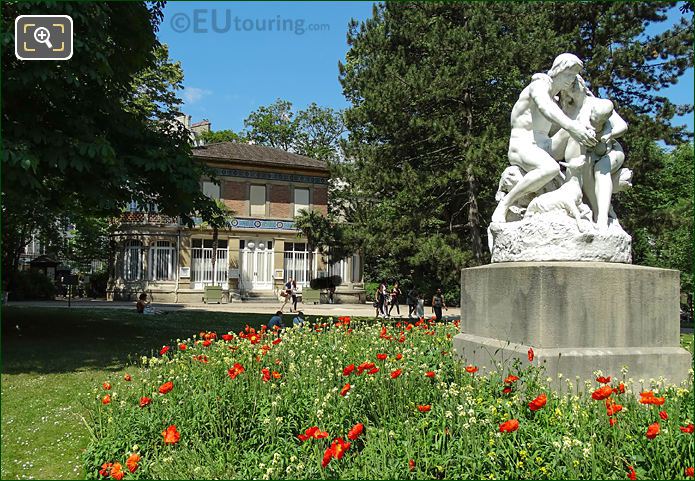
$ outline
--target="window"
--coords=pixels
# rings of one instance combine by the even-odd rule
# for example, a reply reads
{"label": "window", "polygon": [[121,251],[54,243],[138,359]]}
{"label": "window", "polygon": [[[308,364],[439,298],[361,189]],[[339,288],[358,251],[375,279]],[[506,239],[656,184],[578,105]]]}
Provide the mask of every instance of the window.
{"label": "window", "polygon": [[158,241],[150,248],[150,280],[173,280],[175,275],[174,267],[175,251],[170,241]]}
{"label": "window", "polygon": [[299,215],[299,211],[303,209],[308,211],[309,207],[309,189],[303,188],[294,188],[294,216]]}
{"label": "window", "polygon": [[224,287],[227,282],[228,272],[228,240],[218,240],[215,267],[213,272],[212,259],[212,239],[192,239],[191,264],[191,282],[199,285],[194,288],[201,288],[206,285],[219,285]]}
{"label": "window", "polygon": [[255,216],[265,216],[266,212],[266,186],[262,185],[250,185],[250,215]]}
{"label": "window", "polygon": [[284,265],[284,277],[286,282],[291,278],[296,279],[297,284],[303,286],[309,285],[310,278],[309,271],[309,253],[307,250],[306,243],[291,243],[285,242]]}
{"label": "window", "polygon": [[362,282],[361,275],[360,262],[360,258],[359,254],[354,254],[352,257],[352,283],[358,283]]}
{"label": "window", "polygon": [[127,240],[124,246],[123,269],[123,278],[126,280],[140,280],[144,278],[144,266],[143,259],[144,251],[142,242],[135,240]]}
{"label": "window", "polygon": [[208,181],[203,181],[203,193],[210,198],[216,200],[220,200],[220,186]]}
{"label": "window", "polygon": [[340,277],[342,283],[347,283],[349,278],[347,274],[348,272],[348,263],[347,258],[339,261],[329,264],[329,276],[336,276]]}

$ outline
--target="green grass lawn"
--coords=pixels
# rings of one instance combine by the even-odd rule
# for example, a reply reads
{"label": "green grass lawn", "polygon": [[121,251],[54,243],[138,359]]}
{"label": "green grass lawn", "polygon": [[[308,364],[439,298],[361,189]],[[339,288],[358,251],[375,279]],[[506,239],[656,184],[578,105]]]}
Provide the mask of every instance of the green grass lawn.
{"label": "green grass lawn", "polygon": [[[128,311],[112,309],[72,309],[7,307],[2,310],[2,378],[1,394],[2,434],[1,467],[2,479],[39,479],[84,477],[80,455],[88,442],[88,432],[82,421],[85,401],[104,380],[122,376],[129,361],[141,355],[149,355],[171,339],[186,338],[201,330],[238,331],[248,324],[257,327],[268,320],[269,315],[238,314],[221,312],[189,311],[170,312],[160,316],[144,316]],[[286,322],[292,322],[287,315]]]}
{"label": "green grass lawn", "polygon": [[[142,316],[129,311],[110,309],[8,308],[2,310],[2,378],[1,395],[2,432],[1,469],[3,479],[72,479],[84,476],[80,456],[88,441],[88,431],[82,420],[86,407],[103,381],[123,376],[130,359],[143,355],[150,355],[171,340],[188,337],[202,330],[214,330],[221,334],[230,330],[237,332],[247,324],[256,327],[268,320],[268,314],[241,314],[200,311],[176,311],[160,316]],[[693,352],[693,334],[682,336],[682,344]],[[131,367],[127,370],[136,375],[136,370]]]}

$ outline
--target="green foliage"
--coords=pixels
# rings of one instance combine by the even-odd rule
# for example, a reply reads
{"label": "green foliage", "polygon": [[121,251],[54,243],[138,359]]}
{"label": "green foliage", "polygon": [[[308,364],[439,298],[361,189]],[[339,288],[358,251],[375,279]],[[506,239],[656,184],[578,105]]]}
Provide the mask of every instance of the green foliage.
{"label": "green foliage", "polygon": [[[678,479],[695,458],[692,436],[679,430],[694,417],[692,387],[661,388],[657,394],[666,398],[665,406],[641,405],[630,392],[612,394],[613,401],[625,407],[614,416],[618,424],[610,426],[604,402],[592,400],[591,392],[598,387],[594,380],[568,380],[559,394],[549,389],[543,367],[527,365],[527,361],[505,362],[492,372],[471,374],[452,355],[452,337],[459,329],[452,323],[401,327],[353,319],[348,326],[332,326],[332,319],[319,319],[320,333],[309,327],[287,330],[277,345],[270,344],[275,335],[262,336],[257,345],[235,334],[230,342],[218,338],[205,348],[199,338],[187,338],[185,352],[177,349],[139,361],[132,382],[108,376],[112,389],[107,391],[97,384],[90,403],[89,425],[94,437],[84,455],[86,477],[93,479],[104,462],[122,462],[135,450],[143,457],[135,475],[149,479],[188,479],[200,477],[219,479],[322,479],[623,479],[632,465],[641,479]],[[322,467],[323,454],[335,437],[344,438],[355,424],[364,423],[364,432],[352,442],[344,455]],[[372,361],[378,372],[343,373],[347,365]],[[324,438],[301,441],[296,437],[314,425],[329,434]],[[174,445],[164,445],[162,431],[173,424],[181,439]],[[641,390],[651,388],[626,379],[619,373],[612,374],[614,388],[623,380],[627,388]],[[644,437],[648,426],[658,420],[662,431],[653,441]],[[537,411],[530,411],[528,403],[543,392],[548,402]],[[511,418],[520,422],[516,432],[500,433],[500,425]],[[508,395],[502,392],[508,374],[519,376]],[[174,388],[166,394],[157,394],[160,384],[172,380]],[[227,371],[237,362],[245,369],[232,379]],[[138,400],[144,395],[153,398],[150,406],[140,409]],[[667,410],[668,420],[660,419],[658,411]],[[347,383],[350,389],[344,397],[339,393]],[[111,403],[100,402],[107,393],[111,395]],[[266,368],[269,375],[264,382],[261,370]],[[425,413],[417,406],[431,406]],[[193,358],[205,355],[205,363]],[[424,376],[430,370],[435,378]]]}
{"label": "green foliage", "polygon": [[633,262],[650,266],[677,269],[681,271],[681,291],[692,292],[693,288],[693,194],[694,190],[693,145],[685,142],[669,153],[654,146],[648,151],[649,167],[629,191],[620,194],[618,207],[623,211],[628,222],[626,226],[633,234]]}
{"label": "green foliage", "polygon": [[201,139],[207,144],[212,143],[225,142],[229,142],[242,143],[246,140],[244,135],[234,132],[231,130],[222,130],[220,131],[206,131],[201,134]]}
{"label": "green foliage", "polygon": [[41,271],[34,269],[20,271],[17,275],[15,284],[9,295],[9,300],[13,301],[36,300],[52,300],[56,294],[56,288],[52,281]]}
{"label": "green foliage", "polygon": [[[122,208],[133,199],[144,205],[155,201],[162,212],[191,221],[196,210],[205,219],[216,208],[200,191],[199,180],[204,171],[191,157],[188,134],[181,123],[175,121],[181,102],[177,96],[183,77],[180,64],[169,61],[167,49],[159,44],[155,34],[162,19],[163,2],[110,3],[26,2],[3,4],[3,46],[2,59],[3,81],[2,192],[3,270],[4,280],[16,270],[17,256],[33,229],[56,230],[51,219],[78,216],[117,216]],[[16,59],[12,46],[14,39],[14,17],[23,14],[66,14],[72,17],[76,35],[73,58],[68,62],[27,62]]]}
{"label": "green foliage", "polygon": [[87,297],[98,298],[106,298],[106,292],[109,275],[107,271],[103,272],[96,273],[89,275],[89,282],[87,286],[86,293]]}
{"label": "green foliage", "polygon": [[[365,253],[366,278],[373,280],[384,278],[418,278],[456,286],[459,269],[488,261],[485,231],[495,205],[494,196],[501,171],[508,165],[509,114],[516,99],[534,73],[547,71],[558,52],[574,52],[586,62],[583,75],[595,93],[612,99],[631,127],[625,137],[626,166],[635,170],[635,183],[649,172],[651,146],[658,139],[674,144],[693,135],[670,124],[674,116],[692,111],[692,105],[673,105],[657,90],[675,84],[686,69],[692,67],[692,14],[653,38],[644,36],[646,25],[664,22],[673,2],[601,2],[405,3],[391,2],[375,6],[372,19],[349,24],[348,41],[350,48],[339,71],[345,97],[352,104],[344,116],[350,134],[344,146],[347,162],[335,168],[338,181],[331,198]],[[631,226],[635,223],[618,209],[618,216]]]}
{"label": "green foliage", "polygon": [[306,110],[300,110],[295,113],[291,102],[285,100],[277,99],[274,103],[268,106],[262,106],[248,116],[244,122],[245,126],[244,139],[259,144],[277,148],[318,159],[329,161],[336,161],[339,157],[339,141],[345,129],[341,113],[329,108],[320,107],[313,102]]}

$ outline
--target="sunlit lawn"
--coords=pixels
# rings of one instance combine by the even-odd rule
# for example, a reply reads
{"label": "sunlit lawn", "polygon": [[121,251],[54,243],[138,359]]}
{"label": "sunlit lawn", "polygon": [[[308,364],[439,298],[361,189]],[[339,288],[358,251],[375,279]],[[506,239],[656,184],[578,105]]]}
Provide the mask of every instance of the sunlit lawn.
{"label": "sunlit lawn", "polygon": [[94,388],[106,379],[120,374],[129,360],[143,354],[150,354],[157,348],[171,339],[187,337],[200,330],[238,331],[247,323],[255,327],[268,321],[268,314],[236,314],[220,312],[192,311],[171,312],[160,316],[144,316],[122,310],[102,309],[8,308],[2,310],[2,434],[1,469],[2,479],[83,478],[80,456],[88,441],[86,428],[81,420],[86,399]]}
{"label": "sunlit lawn", "polygon": [[[234,314],[221,312],[187,311],[172,312],[162,316],[143,316],[123,310],[27,308],[8,307],[2,310],[2,439],[1,466],[3,479],[83,478],[81,454],[88,442],[87,429],[82,421],[86,402],[94,396],[93,389],[105,380],[122,376],[128,360],[144,354],[149,355],[171,339],[184,338],[202,330],[212,330],[220,332],[239,331],[246,324],[257,327],[268,320],[268,314]],[[693,352],[693,334],[681,336],[683,345]],[[131,367],[127,370],[136,375],[136,370]]]}

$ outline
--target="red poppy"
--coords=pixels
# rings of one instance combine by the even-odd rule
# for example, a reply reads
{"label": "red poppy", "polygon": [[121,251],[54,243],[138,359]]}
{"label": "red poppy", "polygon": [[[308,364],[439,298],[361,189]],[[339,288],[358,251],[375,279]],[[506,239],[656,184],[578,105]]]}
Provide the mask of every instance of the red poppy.
{"label": "red poppy", "polygon": [[110,403],[111,402],[111,398],[110,394],[106,394],[101,400],[102,404],[106,405]]}
{"label": "red poppy", "polygon": [[262,374],[262,378],[264,382],[268,382],[271,378],[271,374],[269,369],[268,368],[264,368],[261,370]]}
{"label": "red poppy", "polygon": [[177,430],[176,425],[170,425],[166,430],[162,432],[164,439],[164,444],[175,444],[179,442],[180,438],[180,434]]}
{"label": "red poppy", "polygon": [[377,359],[382,361],[387,359],[387,354],[379,353],[376,356]]}
{"label": "red poppy", "polygon": [[355,364],[351,364],[349,365],[343,369],[343,376],[347,376],[351,374],[355,369]]}
{"label": "red poppy", "polygon": [[277,371],[273,371],[272,374],[273,378],[277,380],[277,379],[281,379],[282,375]]}
{"label": "red poppy", "polygon": [[529,349],[527,355],[529,362],[532,362],[534,358],[534,352],[532,347],[530,348]]}
{"label": "red poppy", "polygon": [[164,346],[159,352],[159,354],[163,356],[165,354],[169,351],[170,347],[168,346]]}
{"label": "red poppy", "polygon": [[132,378],[130,374],[126,373],[124,375],[124,381],[130,382],[131,380],[132,382]]}
{"label": "red poppy", "polygon": [[174,386],[172,381],[168,381],[160,386],[159,389],[159,393],[161,394],[165,394],[169,392],[173,389]]}
{"label": "red poppy", "polygon": [[658,422],[656,422],[648,426],[646,433],[646,437],[649,439],[653,439],[658,435],[660,431],[660,427]]}
{"label": "red poppy", "polygon": [[122,480],[125,474],[120,463],[116,462],[111,466],[110,477],[115,480],[118,481]]}
{"label": "red poppy", "polygon": [[643,404],[650,404],[659,406],[663,405],[665,401],[665,397],[656,397],[652,391],[641,392],[640,395],[641,397],[639,402]]}
{"label": "red poppy", "polygon": [[254,334],[250,334],[252,335],[248,336],[248,341],[249,339],[250,343],[255,345],[255,344],[259,343],[261,339],[258,335]]}
{"label": "red poppy", "polygon": [[321,431],[317,426],[313,426],[307,429],[306,429],[304,434],[300,434],[296,436],[302,441],[305,441],[311,438],[318,439],[322,439],[328,437],[328,433],[325,431]]}
{"label": "red poppy", "polygon": [[380,369],[377,367],[375,367],[366,372],[371,375],[378,373]]}
{"label": "red poppy", "polygon": [[204,363],[208,363],[208,358],[206,355],[200,354],[201,355],[196,355],[192,356],[192,358],[194,361],[198,361]]}
{"label": "red poppy", "polygon": [[141,459],[140,455],[136,453],[132,453],[126,461],[126,466],[130,472],[131,473],[135,473],[138,467],[138,465]]}
{"label": "red poppy", "polygon": [[107,390],[111,390],[111,384],[107,381],[102,384],[103,389]]}
{"label": "red poppy", "polygon": [[351,385],[348,383],[346,383],[340,391],[340,395],[344,397],[348,393],[351,388]]}
{"label": "red poppy", "polygon": [[417,405],[417,409],[421,412],[423,413],[428,412],[431,410],[431,405]]}
{"label": "red poppy", "polygon": [[333,456],[331,448],[329,446],[324,453],[321,464],[322,468],[326,468],[326,467],[330,462]]}
{"label": "red poppy", "polygon": [[666,420],[668,419],[668,415],[666,411],[661,411],[660,410],[659,415],[662,420]]}
{"label": "red poppy", "polygon": [[409,467],[409,470],[412,471],[414,470],[416,465],[414,460],[412,459],[410,459],[408,463]]}
{"label": "red poppy", "polygon": [[502,391],[502,393],[506,395],[506,394],[510,394],[512,392],[512,388],[509,386],[505,386]]}
{"label": "red poppy", "polygon": [[403,357],[404,356],[400,353],[399,352],[396,356],[396,360],[401,360]]}
{"label": "red poppy", "polygon": [[282,339],[280,338],[278,338],[272,341],[272,343],[273,345],[277,345],[282,342]]}
{"label": "red poppy", "polygon": [[695,468],[693,467],[686,467],[684,471],[684,476],[687,477],[695,477]]}
{"label": "red poppy", "polygon": [[528,403],[529,409],[532,411],[537,411],[544,407],[545,406],[547,401],[547,397],[545,393],[542,393],[533,400],[532,401]]}
{"label": "red poppy", "polygon": [[187,349],[187,345],[184,343],[180,343],[178,347],[180,349],[178,350],[185,351]]}
{"label": "red poppy", "polygon": [[614,417],[610,417],[609,420],[609,424],[612,428],[616,422],[615,418]]}
{"label": "red poppy", "polygon": [[401,369],[397,369],[397,370],[392,371],[390,375],[391,379],[395,379],[399,377],[402,373],[402,371]]}
{"label": "red poppy", "polygon": [[611,386],[604,385],[592,392],[592,398],[595,400],[603,400],[607,398],[613,393],[612,388],[609,387]]}
{"label": "red poppy", "polygon": [[609,384],[611,381],[611,377],[605,377],[601,376],[596,378],[596,381],[601,384]]}
{"label": "red poppy", "polygon": [[105,463],[101,465],[102,469],[100,471],[99,469],[99,474],[103,477],[108,477],[110,472],[110,470],[113,465],[113,463]]}
{"label": "red poppy", "polygon": [[432,378],[436,377],[435,376],[435,372],[433,371],[429,371],[425,372],[425,377]]}
{"label": "red poppy", "polygon": [[693,434],[691,433],[695,432],[695,425],[692,423],[691,423],[686,426],[682,426],[678,428],[684,433]]}
{"label": "red poppy", "polygon": [[505,384],[511,384],[519,380],[519,377],[510,374],[510,375],[507,376],[504,381]]}
{"label": "red poppy", "polygon": [[212,343],[212,341],[210,340],[204,340],[202,344],[204,348],[205,347],[209,347]]}
{"label": "red poppy", "polygon": [[233,335],[231,334],[224,334],[221,336],[224,341],[229,341],[233,340]]}
{"label": "red poppy", "polygon": [[338,459],[342,459],[342,458],[351,445],[351,443],[345,441],[341,438],[336,438],[333,442],[330,447],[325,450],[322,462],[322,467],[325,468],[333,458]]}
{"label": "red poppy", "polygon": [[478,367],[471,365],[469,365],[465,368],[466,372],[473,374],[472,373],[478,372]]}
{"label": "red poppy", "polygon": [[364,427],[363,423],[357,423],[349,430],[347,435],[348,439],[352,440],[353,441],[357,439],[363,432],[364,431]]}
{"label": "red poppy", "polygon": [[617,394],[619,393],[621,394],[625,392],[625,387],[623,383],[621,382],[617,387],[613,388],[613,393]]}
{"label": "red poppy", "polygon": [[401,343],[405,342],[406,338],[403,334],[399,337],[398,342]]}
{"label": "red poppy", "polygon": [[144,396],[140,398],[139,405],[142,409],[143,408],[150,404],[152,400],[151,398]]}
{"label": "red poppy", "polygon": [[628,472],[628,478],[631,480],[635,480],[637,479],[635,470],[632,466],[628,466],[627,468]]}
{"label": "red poppy", "polygon": [[375,367],[375,363],[373,362],[362,362],[357,368],[358,374],[362,374],[365,370],[369,371]]}
{"label": "red poppy", "polygon": [[499,425],[499,431],[502,433],[510,433],[516,431],[519,427],[519,421],[516,419],[511,419]]}
{"label": "red poppy", "polygon": [[607,405],[606,411],[608,416],[612,416],[621,411],[622,411],[623,407],[623,406],[619,404],[609,403],[611,404]]}

